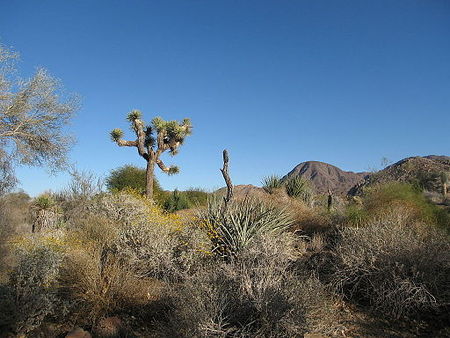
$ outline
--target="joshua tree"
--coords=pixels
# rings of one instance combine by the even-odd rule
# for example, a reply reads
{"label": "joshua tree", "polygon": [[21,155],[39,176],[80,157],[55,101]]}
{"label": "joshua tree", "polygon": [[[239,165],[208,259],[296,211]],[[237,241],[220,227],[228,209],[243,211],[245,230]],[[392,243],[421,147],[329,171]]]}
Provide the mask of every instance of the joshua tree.
{"label": "joshua tree", "polygon": [[165,121],[161,118],[157,117],[152,120],[151,125],[145,126],[144,122],[141,118],[142,114],[139,110],[133,110],[128,115],[128,119],[137,138],[133,141],[127,141],[122,139],[123,135],[123,131],[117,128],[110,132],[112,140],[120,146],[136,147],[140,156],[147,162],[146,173],[146,196],[152,200],[153,194],[153,189],[154,171],[155,163],[165,173],[171,175],[179,172],[178,167],[174,166],[167,167],[160,158],[161,154],[167,150],[172,155],[177,155],[179,146],[183,144],[185,137],[191,134],[192,126],[189,119],[185,119],[180,123],[176,121]]}

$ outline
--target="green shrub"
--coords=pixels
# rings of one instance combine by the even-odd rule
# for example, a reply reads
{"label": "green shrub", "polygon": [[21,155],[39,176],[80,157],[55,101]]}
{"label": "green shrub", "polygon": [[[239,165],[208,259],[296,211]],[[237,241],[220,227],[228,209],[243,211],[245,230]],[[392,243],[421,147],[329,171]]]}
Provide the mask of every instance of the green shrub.
{"label": "green shrub", "polygon": [[313,196],[313,192],[309,181],[300,176],[296,176],[287,179],[284,183],[286,191],[289,197],[297,198],[303,201],[308,204],[312,203]]}
{"label": "green shrub", "polygon": [[222,256],[228,257],[236,255],[240,251],[247,246],[258,236],[268,233],[279,232],[287,229],[292,223],[291,216],[287,213],[285,209],[281,209],[258,200],[248,197],[242,199],[232,200],[225,210],[223,200],[211,199],[206,210],[201,211],[199,217],[209,231],[213,244],[213,252]]}
{"label": "green shrub", "polygon": [[282,188],[283,184],[280,177],[276,175],[271,175],[264,178],[263,178],[262,182],[262,186],[264,190],[270,194],[274,193],[276,190]]}
{"label": "green shrub", "polygon": [[[110,175],[106,179],[106,185],[109,191],[113,192],[116,191],[121,191],[131,189],[141,194],[144,194],[146,189],[146,170],[132,165],[125,165],[111,171]],[[161,187],[155,176],[154,178],[153,184],[154,194],[154,199],[158,204],[162,204],[167,196],[165,192]]]}
{"label": "green shrub", "polygon": [[450,216],[446,211],[429,202],[421,191],[413,185],[406,183],[392,182],[375,186],[368,189],[363,196],[363,205],[367,214],[374,216],[384,212],[389,209],[398,208],[408,209],[412,218],[426,223],[436,225],[450,232]]}
{"label": "green shrub", "polygon": [[349,205],[345,210],[345,218],[348,224],[354,226],[362,226],[367,221],[368,217],[367,211],[361,206],[355,205]]}
{"label": "green shrub", "polygon": [[190,188],[190,189],[183,191],[182,194],[184,194],[189,203],[190,207],[193,207],[206,206],[209,195],[208,193],[199,188]]}

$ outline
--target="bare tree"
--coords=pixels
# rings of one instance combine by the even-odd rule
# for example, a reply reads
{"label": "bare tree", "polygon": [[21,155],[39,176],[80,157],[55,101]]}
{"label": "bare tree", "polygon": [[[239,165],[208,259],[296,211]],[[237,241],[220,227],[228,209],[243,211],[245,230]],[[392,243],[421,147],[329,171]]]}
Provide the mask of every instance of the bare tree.
{"label": "bare tree", "polygon": [[138,110],[133,110],[128,115],[131,126],[136,135],[136,140],[130,141],[123,140],[123,131],[117,128],[110,132],[111,139],[120,146],[136,147],[139,155],[147,162],[146,173],[146,196],[151,199],[153,198],[153,189],[154,171],[155,163],[165,173],[171,175],[179,172],[178,167],[174,166],[167,167],[160,158],[161,154],[167,150],[172,155],[177,155],[179,146],[183,144],[185,137],[191,134],[192,126],[189,119],[185,119],[181,122],[173,121],[164,121],[160,116],[153,119],[151,125],[147,126],[141,118],[143,114]]}
{"label": "bare tree", "polygon": [[30,79],[23,80],[15,76],[18,55],[0,44],[0,166],[1,186],[7,187],[9,183],[2,180],[8,180],[12,182],[14,177],[13,166],[2,165],[6,163],[15,163],[34,166],[42,166],[47,165],[52,169],[62,169],[66,162],[66,155],[74,139],[64,134],[63,128],[69,121],[78,107],[78,97],[73,95],[65,96],[62,91],[61,82],[50,75],[45,69],[38,69]]}
{"label": "bare tree", "polygon": [[223,168],[221,169],[220,170],[224,179],[226,183],[227,189],[227,193],[225,197],[224,198],[224,204],[223,211],[224,213],[229,203],[233,197],[233,185],[231,179],[229,175],[229,157],[227,149],[223,150]]}

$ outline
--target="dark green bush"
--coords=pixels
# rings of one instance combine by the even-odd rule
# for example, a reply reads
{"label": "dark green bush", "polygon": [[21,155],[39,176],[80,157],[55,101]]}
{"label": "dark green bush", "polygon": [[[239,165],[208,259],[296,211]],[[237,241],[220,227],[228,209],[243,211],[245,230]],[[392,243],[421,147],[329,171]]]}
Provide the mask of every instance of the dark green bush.
{"label": "dark green bush", "polygon": [[209,194],[201,189],[199,188],[190,188],[190,189],[183,191],[182,194],[184,194],[189,203],[190,207],[206,206]]}
{"label": "dark green bush", "polygon": [[164,202],[163,207],[166,211],[171,212],[175,212],[184,209],[188,209],[190,206],[189,200],[183,192],[179,192],[176,188]]}
{"label": "dark green bush", "polygon": [[[146,189],[146,170],[132,165],[125,165],[111,171],[110,175],[106,179],[106,185],[109,191],[114,192],[131,189],[139,193],[144,194]],[[153,185],[154,193],[154,199],[157,203],[161,205],[164,201],[167,196],[167,194],[161,187],[155,176],[154,179]]]}

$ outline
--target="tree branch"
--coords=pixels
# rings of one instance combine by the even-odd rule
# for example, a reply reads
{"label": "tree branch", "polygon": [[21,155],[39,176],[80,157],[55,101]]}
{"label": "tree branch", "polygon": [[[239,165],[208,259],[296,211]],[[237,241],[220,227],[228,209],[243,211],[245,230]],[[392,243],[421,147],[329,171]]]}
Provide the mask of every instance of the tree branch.
{"label": "tree branch", "polygon": [[126,146],[133,147],[131,146],[137,147],[137,141],[129,141],[120,139],[116,141],[119,146]]}
{"label": "tree branch", "polygon": [[146,136],[144,130],[144,126],[143,122],[139,119],[135,119],[134,121],[133,119],[133,127],[135,131],[137,136],[137,140],[136,141],[139,155],[143,157],[147,160],[149,159],[149,155],[146,150],[145,145],[145,138]]}

